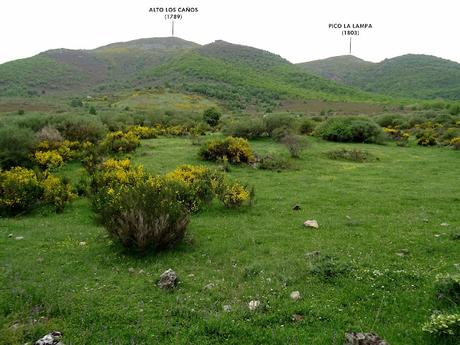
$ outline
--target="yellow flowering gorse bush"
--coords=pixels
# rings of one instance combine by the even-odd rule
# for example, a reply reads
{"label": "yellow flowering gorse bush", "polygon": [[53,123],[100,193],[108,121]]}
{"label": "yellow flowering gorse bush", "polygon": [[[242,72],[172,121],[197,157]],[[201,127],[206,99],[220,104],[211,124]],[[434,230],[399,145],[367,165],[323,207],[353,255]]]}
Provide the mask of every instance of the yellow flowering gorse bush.
{"label": "yellow flowering gorse bush", "polygon": [[33,159],[41,168],[46,169],[55,169],[59,167],[64,163],[64,159],[63,158],[57,150],[52,150],[48,151],[36,151],[33,156]]}

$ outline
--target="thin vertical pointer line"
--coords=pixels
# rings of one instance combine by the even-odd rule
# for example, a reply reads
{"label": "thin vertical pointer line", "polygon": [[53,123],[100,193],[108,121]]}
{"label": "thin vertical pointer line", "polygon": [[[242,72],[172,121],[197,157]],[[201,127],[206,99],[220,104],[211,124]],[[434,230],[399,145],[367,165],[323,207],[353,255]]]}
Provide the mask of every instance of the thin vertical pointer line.
{"label": "thin vertical pointer line", "polygon": [[352,37],[350,37],[349,51],[349,55],[353,54],[352,53]]}
{"label": "thin vertical pointer line", "polygon": [[172,22],[172,37],[174,37],[174,19]]}

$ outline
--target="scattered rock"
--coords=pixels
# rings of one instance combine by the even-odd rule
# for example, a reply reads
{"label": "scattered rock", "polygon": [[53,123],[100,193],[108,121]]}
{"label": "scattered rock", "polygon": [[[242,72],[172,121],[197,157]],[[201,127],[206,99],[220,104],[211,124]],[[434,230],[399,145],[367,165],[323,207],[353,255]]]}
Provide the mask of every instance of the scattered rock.
{"label": "scattered rock", "polygon": [[300,205],[294,205],[292,209],[292,210],[296,211],[300,211],[301,209]]}
{"label": "scattered rock", "polygon": [[309,227],[317,229],[319,228],[318,222],[315,220],[308,220],[304,222],[304,226],[307,227]]}
{"label": "scattered rock", "polygon": [[54,331],[50,333],[41,338],[34,343],[34,345],[64,345],[61,341],[62,333],[58,331]]}
{"label": "scattered rock", "polygon": [[456,263],[455,265],[454,263],[454,267],[459,270],[460,270],[460,263]]}
{"label": "scattered rock", "polygon": [[305,320],[304,319],[304,316],[299,314],[293,314],[291,318],[293,322],[294,321],[298,322],[301,321]]}
{"label": "scattered rock", "polygon": [[349,333],[345,333],[345,339],[346,340],[345,345],[389,345],[387,342],[382,339],[377,335],[373,333],[362,333],[353,332]]}
{"label": "scattered rock", "polygon": [[260,305],[260,301],[258,300],[251,300],[248,305],[249,309],[252,311],[256,310]]}
{"label": "scattered rock", "polygon": [[131,266],[128,270],[129,273],[135,273],[135,269],[132,267]]}
{"label": "scattered rock", "polygon": [[84,241],[80,241],[79,244],[81,246],[85,246],[87,243]]}
{"label": "scattered rock", "polygon": [[445,222],[443,223],[442,223],[439,225],[445,227],[449,226],[449,224]]}
{"label": "scattered rock", "polygon": [[188,277],[192,278],[196,276],[192,273],[187,276]]}
{"label": "scattered rock", "polygon": [[22,240],[25,238],[22,236],[17,236],[19,237],[15,237],[15,240]]}
{"label": "scattered rock", "polygon": [[7,236],[10,238],[14,237],[13,236],[13,234],[11,233]]}
{"label": "scattered rock", "polygon": [[400,252],[396,253],[396,255],[403,257],[408,255],[409,254],[409,250],[407,249],[401,249]]}
{"label": "scattered rock", "polygon": [[223,305],[223,311],[226,312],[230,312],[232,311],[232,307],[229,305]]}
{"label": "scattered rock", "polygon": [[296,301],[300,299],[301,295],[300,297],[300,292],[298,291],[295,291],[291,292],[290,296],[292,300]]}
{"label": "scattered rock", "polygon": [[158,283],[159,288],[165,289],[174,288],[177,284],[178,278],[176,273],[171,269],[167,270],[161,274],[160,279]]}
{"label": "scattered rock", "polygon": [[146,272],[142,269],[141,268],[138,272],[138,274],[143,274]]}

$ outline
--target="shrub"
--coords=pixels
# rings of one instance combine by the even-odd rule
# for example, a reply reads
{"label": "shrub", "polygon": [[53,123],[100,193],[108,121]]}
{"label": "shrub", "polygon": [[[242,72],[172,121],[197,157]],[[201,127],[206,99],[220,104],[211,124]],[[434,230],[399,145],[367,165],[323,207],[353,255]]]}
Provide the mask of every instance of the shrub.
{"label": "shrub", "polygon": [[147,249],[162,249],[171,247],[183,239],[189,222],[189,214],[185,206],[177,198],[178,190],[182,187],[173,181],[156,177],[152,177],[133,185],[127,185],[112,189],[109,193],[111,200],[103,205],[99,212],[104,225],[110,235],[124,246],[144,253]]}
{"label": "shrub", "polygon": [[98,114],[97,113],[96,108],[93,106],[92,105],[89,109],[89,114],[94,115]]}
{"label": "shrub", "polygon": [[56,126],[57,128],[64,137],[69,140],[74,141],[84,142],[88,141],[94,143],[98,142],[100,140],[105,136],[106,132],[106,128],[99,118],[95,117],[83,116],[73,116],[66,119]]}
{"label": "shrub", "polygon": [[245,202],[250,201],[251,197],[251,193],[246,186],[244,186],[237,182],[232,183],[226,183],[221,190],[219,194],[219,198],[226,208],[236,208],[241,206]]}
{"label": "shrub", "polygon": [[278,128],[283,128],[294,131],[298,124],[297,118],[289,114],[281,114],[270,114],[264,115],[263,119],[265,126],[266,130],[271,137],[273,131]]}
{"label": "shrub", "polygon": [[407,146],[409,141],[410,135],[409,133],[404,132],[401,130],[393,128],[385,127],[383,130],[386,136],[395,141],[396,141],[398,146]]}
{"label": "shrub", "polygon": [[48,174],[42,183],[43,191],[43,199],[44,203],[52,205],[55,208],[56,212],[62,212],[67,204],[74,200],[76,196],[73,192],[72,187],[68,179],[61,179],[55,176]]}
{"label": "shrub", "polygon": [[449,113],[452,115],[456,115],[460,114],[460,105],[458,104],[454,105],[451,105],[449,109]]}
{"label": "shrub", "polygon": [[33,208],[38,202],[42,194],[42,188],[34,171],[19,167],[15,167],[7,171],[0,171],[0,215],[16,215],[27,211]]}
{"label": "shrub", "polygon": [[62,157],[59,153],[59,152],[55,150],[50,150],[52,151],[37,151],[34,153],[33,160],[43,169],[51,169],[49,170],[55,169],[61,166],[63,166],[62,165],[64,161]]}
{"label": "shrub", "polygon": [[279,155],[273,155],[268,154],[270,155],[265,155],[259,158],[258,161],[258,167],[259,169],[268,170],[275,170],[277,171],[289,169],[291,166],[290,162],[285,158]]}
{"label": "shrub", "polygon": [[27,165],[29,161],[29,155],[31,150],[35,144],[35,138],[34,133],[32,130],[25,128],[21,128],[14,126],[7,126],[3,127],[0,127],[0,168],[10,168],[14,166]]}
{"label": "shrub", "polygon": [[215,172],[203,166],[182,165],[166,175],[166,179],[185,184],[187,193],[183,197],[183,201],[189,210],[193,212],[198,210],[203,206],[211,202],[215,195],[216,191],[222,182],[222,176]]}
{"label": "shrub", "polygon": [[142,126],[141,126],[137,125],[139,126],[134,126],[128,127],[128,133],[132,133],[142,139],[149,139],[156,138],[158,135],[158,131],[155,129],[150,127]]}
{"label": "shrub", "polygon": [[326,140],[338,142],[348,142],[371,143],[376,143],[381,141],[382,133],[382,129],[376,123],[369,119],[364,117],[336,117],[327,120],[317,128],[316,132],[321,137]]}
{"label": "shrub", "polygon": [[133,167],[129,159],[124,159],[120,160],[116,159],[107,159],[98,166],[96,172],[92,175],[91,186],[92,191],[96,192],[101,188],[107,187],[110,188],[114,188],[120,185],[134,185],[145,178],[145,174],[142,166]]}
{"label": "shrub", "polygon": [[426,129],[416,134],[417,139],[417,145],[424,146],[432,146],[437,145],[436,135],[434,131],[431,129]]}
{"label": "shrub", "polygon": [[314,120],[310,119],[304,119],[301,123],[299,127],[299,131],[300,133],[305,135],[309,135],[313,133],[317,125],[317,124]]}
{"label": "shrub", "polygon": [[294,131],[292,128],[286,127],[278,127],[280,128],[275,128],[271,133],[270,135],[273,140],[278,142],[282,141],[285,137],[294,135]]}
{"label": "shrub", "polygon": [[327,281],[334,279],[341,275],[343,275],[351,271],[351,267],[344,263],[335,257],[328,255],[323,255],[319,253],[310,258],[310,266],[309,270],[310,274],[317,276],[321,279]]}
{"label": "shrub", "polygon": [[356,149],[336,149],[338,150],[333,150],[326,153],[327,157],[331,159],[338,160],[342,160],[356,162],[364,162],[369,161],[372,157],[367,151]]}
{"label": "shrub", "polygon": [[112,132],[108,133],[104,141],[103,140],[102,146],[107,150],[115,153],[120,152],[131,152],[135,150],[139,145],[140,147],[140,142],[139,138],[136,134],[132,132],[124,133],[121,131]]}
{"label": "shrub", "polygon": [[385,114],[385,115],[377,117],[376,120],[377,124],[378,124],[382,127],[388,127],[395,128],[405,126],[407,122],[406,117],[405,119],[402,115],[394,114]]}
{"label": "shrub", "polygon": [[306,146],[306,143],[303,137],[296,135],[286,135],[281,141],[287,148],[292,158],[299,158],[302,151]]}
{"label": "shrub", "polygon": [[267,133],[263,120],[258,118],[249,119],[239,120],[227,123],[223,128],[222,131],[225,135],[229,136],[238,137],[249,139],[253,139],[265,136],[267,135]]}
{"label": "shrub", "polygon": [[436,336],[460,336],[460,314],[435,314],[431,316],[430,320],[423,325],[422,330]]}
{"label": "shrub", "polygon": [[199,154],[203,160],[216,161],[224,159],[225,156],[230,163],[250,163],[254,161],[254,155],[251,149],[247,140],[242,138],[228,137],[224,139],[219,139],[211,141],[206,142],[200,149]]}
{"label": "shrub", "polygon": [[212,127],[216,127],[218,125],[221,115],[221,113],[214,107],[213,107],[206,109],[203,113],[203,118],[204,122],[205,122]]}
{"label": "shrub", "polygon": [[56,128],[48,126],[45,127],[44,127],[36,134],[36,138],[38,142],[47,142],[51,144],[56,144],[56,145],[64,140],[64,139],[61,134]]}
{"label": "shrub", "polygon": [[453,274],[455,275],[447,274],[443,275],[437,275],[436,278],[435,284],[438,295],[441,298],[445,298],[449,299],[452,303],[460,303],[460,274]]}

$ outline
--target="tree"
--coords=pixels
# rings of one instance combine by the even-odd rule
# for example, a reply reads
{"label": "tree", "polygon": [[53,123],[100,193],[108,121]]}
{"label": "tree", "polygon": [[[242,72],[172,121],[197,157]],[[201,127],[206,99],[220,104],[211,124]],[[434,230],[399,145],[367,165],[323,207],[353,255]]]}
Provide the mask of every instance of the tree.
{"label": "tree", "polygon": [[91,106],[89,110],[89,114],[94,115],[98,114],[97,113],[96,110],[94,106]]}
{"label": "tree", "polygon": [[203,113],[203,120],[207,123],[212,127],[216,127],[218,125],[221,115],[221,113],[214,107],[213,107],[206,109]]}

